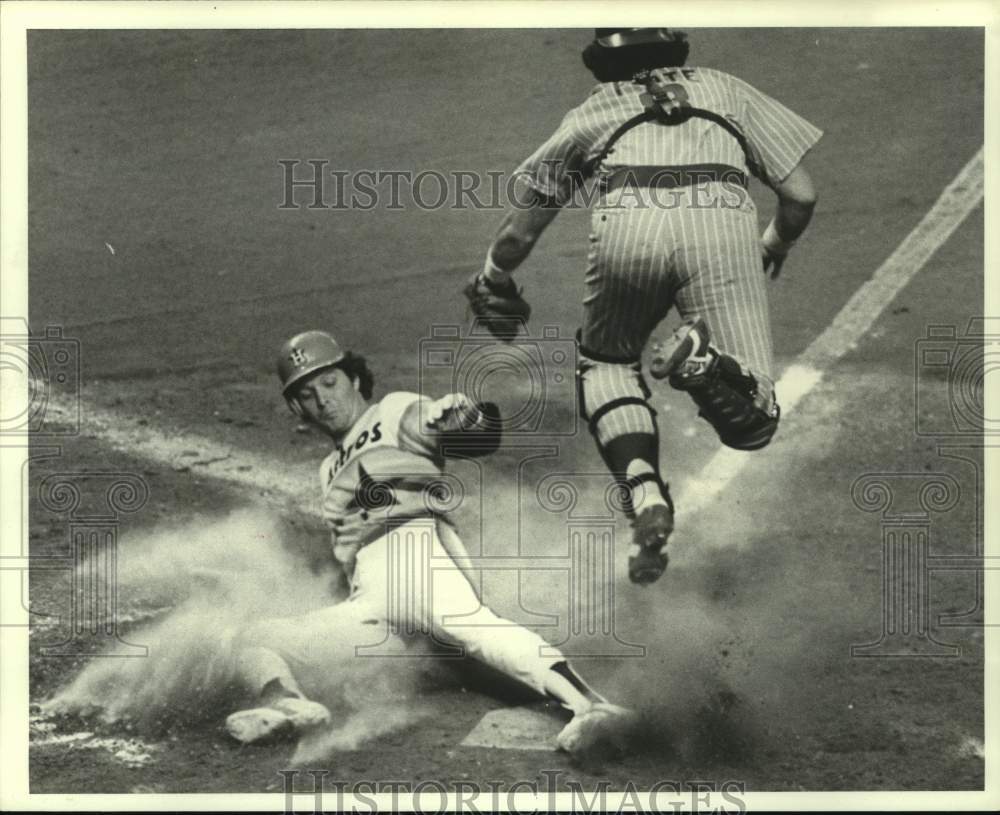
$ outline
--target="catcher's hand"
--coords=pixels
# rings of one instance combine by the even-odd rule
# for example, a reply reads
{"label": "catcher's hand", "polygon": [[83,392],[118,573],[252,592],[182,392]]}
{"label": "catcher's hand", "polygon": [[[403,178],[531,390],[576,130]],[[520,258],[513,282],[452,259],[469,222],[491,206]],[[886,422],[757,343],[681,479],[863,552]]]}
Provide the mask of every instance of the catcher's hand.
{"label": "catcher's hand", "polygon": [[788,255],[769,251],[763,247],[762,252],[763,271],[773,280],[777,278]]}
{"label": "catcher's hand", "polygon": [[463,291],[478,322],[486,327],[496,338],[506,342],[512,341],[525,327],[531,312],[530,304],[522,297],[522,291],[510,280],[503,284],[492,283],[481,273],[477,273],[470,280]]}
{"label": "catcher's hand", "polygon": [[778,233],[773,219],[768,225],[761,239],[761,246],[763,269],[765,274],[769,273],[770,279],[774,280],[779,276],[788,253],[796,242],[782,239]]}

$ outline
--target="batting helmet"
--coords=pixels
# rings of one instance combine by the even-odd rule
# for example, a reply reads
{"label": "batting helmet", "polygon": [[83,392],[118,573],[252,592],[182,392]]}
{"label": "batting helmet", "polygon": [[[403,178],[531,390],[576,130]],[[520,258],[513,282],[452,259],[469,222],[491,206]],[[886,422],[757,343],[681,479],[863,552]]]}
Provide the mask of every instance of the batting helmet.
{"label": "batting helmet", "polygon": [[301,333],[286,341],[282,347],[277,364],[277,372],[282,384],[282,392],[286,399],[291,399],[289,392],[292,386],[303,378],[321,369],[336,365],[345,359],[345,353],[333,337],[325,331],[314,330]]}

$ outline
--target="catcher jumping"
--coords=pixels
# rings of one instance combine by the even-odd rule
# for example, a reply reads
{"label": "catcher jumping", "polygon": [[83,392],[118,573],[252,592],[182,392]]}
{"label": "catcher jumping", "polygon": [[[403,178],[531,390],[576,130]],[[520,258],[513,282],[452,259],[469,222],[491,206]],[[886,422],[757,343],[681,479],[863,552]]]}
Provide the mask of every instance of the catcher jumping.
{"label": "catcher jumping", "polygon": [[[674,525],[674,505],[659,468],[659,430],[641,369],[641,353],[655,327],[675,306],[684,322],[653,358],[649,372],[688,393],[724,444],[741,451],[765,448],[777,430],[780,414],[772,378],[772,347],[764,273],[776,278],[791,247],[810,222],[817,195],[802,160],[823,133],[792,111],[740,79],[714,69],[686,66],[689,46],[685,32],[663,28],[598,30],[582,57],[598,82],[584,102],[568,112],[555,133],[516,170],[514,199],[488,251],[484,267],[464,289],[475,314],[501,341],[512,341],[531,312],[510,274],[526,259],[546,227],[588,178],[594,178],[601,196],[593,209],[577,374],[582,412],[606,465],[632,498],[626,509],[633,521],[634,545],[628,572],[633,583],[648,584],[659,578],[667,564],[665,545]],[[778,202],[776,216],[758,238],[756,208],[747,190],[750,173],[774,191]]]}

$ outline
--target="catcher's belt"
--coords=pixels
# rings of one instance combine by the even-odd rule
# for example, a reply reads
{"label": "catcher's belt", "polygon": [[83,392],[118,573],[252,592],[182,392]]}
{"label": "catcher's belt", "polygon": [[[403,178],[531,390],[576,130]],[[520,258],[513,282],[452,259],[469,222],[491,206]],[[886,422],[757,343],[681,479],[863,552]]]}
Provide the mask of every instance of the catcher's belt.
{"label": "catcher's belt", "polygon": [[697,185],[713,181],[737,185],[746,189],[749,183],[747,174],[730,165],[720,164],[695,164],[676,166],[659,166],[641,165],[622,167],[611,172],[601,180],[601,189],[607,193],[626,186],[667,189]]}

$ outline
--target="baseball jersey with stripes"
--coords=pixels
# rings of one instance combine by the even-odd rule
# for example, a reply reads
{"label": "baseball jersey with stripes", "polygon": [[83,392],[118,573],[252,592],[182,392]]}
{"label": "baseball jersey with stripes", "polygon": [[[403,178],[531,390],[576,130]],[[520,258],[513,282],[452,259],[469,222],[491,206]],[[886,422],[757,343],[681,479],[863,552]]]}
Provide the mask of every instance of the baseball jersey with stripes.
{"label": "baseball jersey with stripes", "polygon": [[[714,122],[694,118],[673,127],[650,122],[635,127],[618,142],[604,164],[605,169],[640,165],[669,166],[713,163],[748,169],[770,187],[782,182],[820,138],[823,132],[771,97],[734,76],[718,70],[698,67],[660,68],[663,79],[681,87],[691,105],[725,116],[745,137],[751,154],[749,165],[736,138]],[[538,193],[564,201],[572,189],[572,172],[581,170],[587,161],[595,158],[611,135],[622,124],[645,109],[643,85],[632,82],[610,82],[597,85],[584,102],[569,112],[553,135],[524,162],[517,171]]]}
{"label": "baseball jersey with stripes", "polygon": [[[628,364],[595,366],[584,374],[584,408],[587,415],[621,397],[647,398],[637,362],[652,332],[673,307],[685,318],[699,315],[707,321],[714,346],[748,367],[764,390],[771,387],[773,355],[765,279],[762,271],[756,208],[744,189],[733,199],[725,181],[667,190],[623,187],[599,200],[592,217],[581,331],[581,351]],[[644,122],[627,131],[614,145],[598,169],[607,176],[630,167],[703,167],[716,164],[750,172],[772,188],[784,180],[823,134],[820,130],[772,98],[732,75],[711,68],[682,67],[658,69],[657,80],[691,105],[723,117],[744,136],[746,152],[733,134],[716,122],[693,117],[678,124]],[[584,102],[569,112],[553,135],[518,168],[518,175],[540,194],[566,205],[583,175],[618,128],[647,108],[646,86],[632,81],[599,83]],[[637,403],[604,414],[594,429],[601,444],[628,433],[655,432],[648,411]]]}

